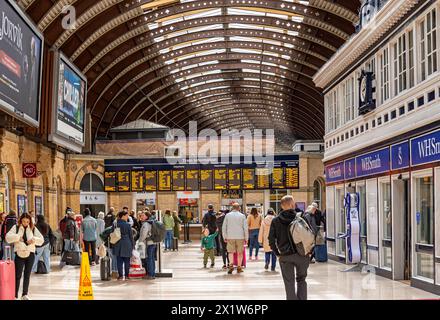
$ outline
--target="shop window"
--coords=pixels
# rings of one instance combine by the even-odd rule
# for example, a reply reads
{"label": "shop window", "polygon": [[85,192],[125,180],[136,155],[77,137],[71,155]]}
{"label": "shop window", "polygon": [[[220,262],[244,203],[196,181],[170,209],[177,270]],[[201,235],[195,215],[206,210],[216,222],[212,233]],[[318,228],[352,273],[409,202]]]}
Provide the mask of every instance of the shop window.
{"label": "shop window", "polygon": [[365,184],[362,184],[357,186],[357,191],[359,194],[359,208],[360,212],[359,213],[361,229],[361,240],[362,258],[362,262],[367,263],[367,222],[366,195],[366,188]]}
{"label": "shop window", "polygon": [[433,181],[432,177],[423,177],[415,179],[414,187],[415,191],[415,218],[414,216],[416,233],[416,275],[422,277],[430,279],[434,279],[434,265],[432,249],[433,245],[433,218],[434,214],[433,207]]}
{"label": "shop window", "polygon": [[388,268],[392,268],[392,252],[391,248],[392,232],[392,221],[391,198],[391,184],[388,182],[380,184],[380,197],[381,201],[380,205],[380,209],[382,224],[382,266]]}
{"label": "shop window", "polygon": [[80,189],[83,192],[104,192],[104,187],[101,179],[95,174],[89,173],[91,174],[86,174],[83,178],[81,182]]}
{"label": "shop window", "polygon": [[[345,204],[345,198],[343,189],[336,189],[335,205],[335,209],[337,226],[337,236],[340,236],[346,233],[346,229]],[[337,239],[337,255],[345,257],[346,243],[345,239]]]}

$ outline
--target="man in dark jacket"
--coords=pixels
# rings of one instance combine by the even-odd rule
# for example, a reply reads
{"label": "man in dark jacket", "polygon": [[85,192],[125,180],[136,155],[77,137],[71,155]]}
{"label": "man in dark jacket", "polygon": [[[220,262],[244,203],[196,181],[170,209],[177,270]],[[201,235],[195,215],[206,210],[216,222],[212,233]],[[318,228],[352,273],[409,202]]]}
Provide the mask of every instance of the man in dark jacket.
{"label": "man in dark jacket", "polygon": [[[304,257],[299,255],[293,246],[290,238],[289,225],[296,217],[295,202],[292,196],[288,195],[281,198],[281,206],[283,210],[279,215],[272,220],[269,235],[269,243],[272,250],[279,258],[283,278],[285,286],[287,300],[307,300],[307,285],[306,280],[307,274],[307,270],[309,266],[309,257]],[[295,279],[297,283],[297,290],[295,290]]]}
{"label": "man in dark jacket", "polygon": [[[217,229],[216,218],[216,213],[212,204],[208,204],[208,211],[204,216],[202,222],[202,224],[204,228],[208,228],[209,232],[209,234],[213,234],[215,233]],[[219,256],[220,252],[219,248],[220,246],[218,236],[215,238],[216,248],[216,255]]]}
{"label": "man in dark jacket", "polygon": [[226,270],[228,265],[229,265],[229,259],[227,251],[227,245],[223,237],[222,230],[222,228],[225,216],[225,212],[219,211],[216,215],[216,225],[218,229],[219,249],[220,249],[223,261],[223,270]]}
{"label": "man in dark jacket", "polygon": [[[6,235],[10,230],[11,228],[17,224],[17,215],[16,211],[11,209],[8,215],[6,216],[1,228],[1,237],[2,243],[1,241],[2,248],[1,253],[2,251],[3,255],[5,254],[5,250],[4,250],[6,246],[10,246],[11,250],[12,260],[16,259],[15,258],[13,244],[8,244],[5,240]],[[0,257],[0,259],[2,258],[4,257]]]}
{"label": "man in dark jacket", "polygon": [[113,223],[115,219],[115,210],[112,206],[109,211],[105,217],[104,216],[105,228],[107,228],[113,226]]}

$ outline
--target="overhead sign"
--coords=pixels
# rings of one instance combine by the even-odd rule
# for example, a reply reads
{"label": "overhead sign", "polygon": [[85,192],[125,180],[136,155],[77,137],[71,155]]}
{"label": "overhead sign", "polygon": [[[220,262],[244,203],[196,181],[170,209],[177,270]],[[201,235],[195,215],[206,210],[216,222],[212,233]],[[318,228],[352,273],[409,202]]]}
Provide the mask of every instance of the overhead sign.
{"label": "overhead sign", "polygon": [[15,3],[10,0],[2,0],[0,3],[0,109],[21,120],[33,126],[38,127],[39,121],[42,61],[43,51],[43,36]]}
{"label": "overhead sign", "polygon": [[344,180],[344,170],[345,170],[343,161],[339,163],[333,164],[325,167],[325,174],[327,183],[339,182],[340,181]]}
{"label": "overhead sign", "polygon": [[242,171],[242,183],[243,189],[248,190],[256,189],[255,188],[255,169],[251,168],[244,168]]}
{"label": "overhead sign", "polygon": [[80,204],[89,204],[87,205],[94,204],[105,204],[106,202],[106,194],[100,193],[81,193],[80,198]]}
{"label": "overhead sign", "polygon": [[413,166],[425,164],[440,161],[440,131],[436,131],[431,133],[415,138],[411,140],[411,163]]}
{"label": "overhead sign", "polygon": [[391,146],[391,166],[393,170],[408,168],[410,165],[410,152],[409,143],[410,142],[406,141],[405,142]]}
{"label": "overhead sign", "polygon": [[116,192],[117,178],[117,173],[113,171],[106,171],[104,175],[105,189],[106,192]]}
{"label": "overhead sign", "polygon": [[280,167],[275,167],[277,168],[273,168],[272,177],[272,188],[277,189],[283,189],[285,188],[284,177],[284,168]]}
{"label": "overhead sign", "polygon": [[37,164],[35,163],[23,163],[22,168],[23,178],[36,178],[37,176]]}
{"label": "overhead sign", "polygon": [[389,148],[385,148],[380,150],[376,151],[357,157],[356,158],[356,172],[357,177],[362,177],[386,172],[390,170],[390,152]]}

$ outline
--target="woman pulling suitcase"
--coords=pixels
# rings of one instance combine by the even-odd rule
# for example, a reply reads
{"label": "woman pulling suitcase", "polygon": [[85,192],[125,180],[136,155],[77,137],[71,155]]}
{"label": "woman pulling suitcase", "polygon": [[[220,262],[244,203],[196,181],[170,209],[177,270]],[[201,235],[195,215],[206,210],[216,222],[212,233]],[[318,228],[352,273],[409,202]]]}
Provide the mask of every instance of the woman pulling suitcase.
{"label": "woman pulling suitcase", "polygon": [[6,241],[9,243],[14,244],[15,258],[15,297],[18,301],[18,296],[21,278],[23,275],[23,287],[21,300],[30,300],[28,296],[28,292],[32,268],[35,260],[35,256],[36,246],[40,246],[44,243],[44,239],[40,232],[34,225],[32,221],[32,217],[27,213],[23,213],[18,221],[18,224],[9,231],[6,236]]}

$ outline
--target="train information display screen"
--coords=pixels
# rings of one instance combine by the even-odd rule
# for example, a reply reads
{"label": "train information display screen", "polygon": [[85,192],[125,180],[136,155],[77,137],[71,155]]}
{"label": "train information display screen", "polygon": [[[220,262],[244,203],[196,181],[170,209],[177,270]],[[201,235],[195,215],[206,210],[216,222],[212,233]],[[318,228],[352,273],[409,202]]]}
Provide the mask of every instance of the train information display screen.
{"label": "train information display screen", "polygon": [[171,191],[171,170],[159,170],[158,173],[158,190],[161,191]]}
{"label": "train information display screen", "polygon": [[173,170],[172,173],[173,181],[172,185],[173,191],[185,191],[185,171],[183,170]]}
{"label": "train information display screen", "polygon": [[255,188],[255,169],[251,168],[245,168],[243,169],[242,170],[242,185],[243,189],[248,190],[256,189]]}
{"label": "train information display screen", "polygon": [[118,191],[121,192],[129,192],[130,190],[130,171],[121,171],[119,172],[118,173]]}
{"label": "train information display screen", "polygon": [[277,189],[283,189],[285,188],[284,179],[284,168],[276,167],[278,168],[273,168],[272,177],[272,188]]}
{"label": "train information display screen", "polygon": [[258,168],[256,169],[257,185],[258,189],[269,189],[270,187],[270,170],[266,168]]}
{"label": "train information display screen", "polygon": [[186,190],[191,191],[198,191],[199,189],[199,170],[186,170]]}
{"label": "train information display screen", "polygon": [[134,192],[142,192],[144,189],[144,172],[142,171],[131,171],[131,191]]}
{"label": "train information display screen", "polygon": [[116,179],[117,173],[113,171],[108,171],[110,172],[105,172],[105,179],[104,177],[105,183],[105,191],[108,192],[116,192]]}
{"label": "train information display screen", "polygon": [[214,189],[217,190],[226,190],[228,186],[227,185],[227,169],[214,169]]}
{"label": "train information display screen", "polygon": [[299,168],[297,167],[286,167],[285,170],[286,188],[293,189],[299,189]]}
{"label": "train information display screen", "polygon": [[240,168],[237,168],[233,169],[229,169],[228,171],[229,189],[232,190],[239,190],[242,188],[241,183],[241,170]]}
{"label": "train information display screen", "polygon": [[206,169],[208,170],[200,170],[200,189],[203,191],[209,191],[213,190],[213,173],[211,169]]}
{"label": "train information display screen", "polygon": [[149,171],[145,171],[145,191],[150,191],[150,192],[158,190],[157,189],[157,171],[155,170],[147,170]]}

